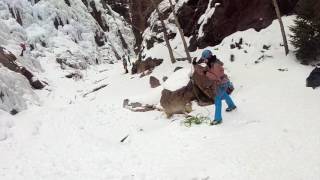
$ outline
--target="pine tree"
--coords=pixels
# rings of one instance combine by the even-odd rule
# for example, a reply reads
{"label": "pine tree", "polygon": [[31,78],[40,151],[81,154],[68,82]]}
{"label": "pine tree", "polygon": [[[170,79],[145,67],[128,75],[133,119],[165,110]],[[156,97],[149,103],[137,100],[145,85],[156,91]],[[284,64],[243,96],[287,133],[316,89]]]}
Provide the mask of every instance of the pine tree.
{"label": "pine tree", "polygon": [[294,33],[291,37],[291,43],[297,48],[296,55],[298,59],[304,64],[309,64],[316,61],[320,61],[320,16],[316,7],[318,0],[304,0],[299,2],[299,5],[297,11],[297,19],[293,22],[296,22],[294,26],[290,27],[290,30]]}

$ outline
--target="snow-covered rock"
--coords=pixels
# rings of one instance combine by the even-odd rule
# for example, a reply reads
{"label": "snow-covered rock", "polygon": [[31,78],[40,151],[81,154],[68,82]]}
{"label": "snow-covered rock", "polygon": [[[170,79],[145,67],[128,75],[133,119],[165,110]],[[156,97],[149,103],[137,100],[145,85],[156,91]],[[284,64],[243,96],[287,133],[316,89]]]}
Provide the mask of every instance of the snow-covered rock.
{"label": "snow-covered rock", "polygon": [[175,91],[187,85],[190,80],[190,78],[192,75],[192,71],[190,71],[190,69],[185,68],[183,69],[182,69],[173,73],[164,84],[164,88],[171,91]]}
{"label": "snow-covered rock", "polygon": [[8,113],[0,109],[0,117],[1,115],[0,122],[0,142],[3,141],[7,140],[11,135],[12,137],[12,133],[10,129],[13,128],[14,124],[13,119],[7,114]]}
{"label": "snow-covered rock", "polygon": [[14,110],[18,111],[25,110],[29,104],[34,104],[38,105],[39,103],[39,99],[35,93],[34,92],[27,79],[23,76],[22,75],[9,70],[6,68],[0,66],[0,109],[10,112],[10,111]]}

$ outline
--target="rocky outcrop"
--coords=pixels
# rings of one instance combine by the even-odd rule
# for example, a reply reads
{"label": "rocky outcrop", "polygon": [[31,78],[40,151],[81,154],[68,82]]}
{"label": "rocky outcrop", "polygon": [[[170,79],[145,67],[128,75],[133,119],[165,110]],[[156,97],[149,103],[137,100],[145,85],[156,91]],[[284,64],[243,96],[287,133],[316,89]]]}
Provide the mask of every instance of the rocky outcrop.
{"label": "rocky outcrop", "polygon": [[16,58],[17,60],[16,56],[6,49],[2,47],[0,47],[0,63],[4,66],[13,71],[17,71],[19,69],[18,66],[15,62]]}
{"label": "rocky outcrop", "polygon": [[38,104],[39,102],[38,96],[35,94],[29,83],[27,79],[19,73],[17,73],[8,69],[9,68],[3,67],[0,63],[0,111],[3,110],[7,112],[9,112],[13,115],[14,115],[21,111],[26,109],[30,104]]}
{"label": "rocky outcrop", "polygon": [[112,10],[118,13],[122,16],[129,22],[131,21],[130,17],[130,13],[129,8],[130,0],[102,0],[101,2],[105,8],[108,4],[112,9]]}
{"label": "rocky outcrop", "polygon": [[90,13],[98,23],[103,30],[105,31],[109,31],[109,27],[105,21],[105,20],[102,16],[102,12],[96,8],[96,6],[95,1],[91,1],[89,4],[92,10]]}
{"label": "rocky outcrop", "polygon": [[[190,44],[189,49],[193,51],[199,48],[204,48],[208,46],[213,46],[218,44],[226,37],[238,31],[243,31],[252,28],[258,31],[269,26],[276,17],[275,11],[271,0],[211,0],[213,1],[205,0],[190,0],[184,3],[180,1],[178,2],[179,6],[177,13],[177,17],[185,35],[190,38]],[[282,14],[288,14],[293,13],[293,12],[298,0],[280,0],[279,4]],[[147,47],[147,49],[152,47],[154,42],[158,42],[156,35],[160,33],[156,27],[157,23],[151,22],[153,27],[152,31],[154,35],[145,39]],[[172,18],[170,9],[168,9],[163,12],[163,16],[166,18]],[[174,24],[172,19],[166,19],[169,23]],[[153,9],[150,4],[147,8]],[[146,29],[142,25],[141,29]],[[173,38],[174,34],[170,37]]]}
{"label": "rocky outcrop", "polygon": [[163,82],[165,82],[168,78],[169,77],[165,76],[162,78]]}
{"label": "rocky outcrop", "polygon": [[68,67],[75,69],[79,69],[83,70],[87,68],[87,64],[86,63],[81,61],[79,62],[69,61],[69,59],[67,58],[56,58],[56,62],[59,64],[60,64],[61,69],[66,69]]}
{"label": "rocky outcrop", "polygon": [[22,26],[23,24],[21,16],[20,11],[18,8],[14,7],[9,7],[10,12],[13,18],[14,17],[18,23]]}
{"label": "rocky outcrop", "polygon": [[29,70],[24,67],[20,66],[15,62],[17,58],[16,57],[16,56],[6,49],[2,47],[0,47],[0,64],[14,72],[22,74],[25,78],[27,78],[31,86],[36,89],[43,89],[45,86],[45,84],[36,78],[35,77]]}
{"label": "rocky outcrop", "polygon": [[[222,41],[226,37],[237,31],[243,31],[252,28],[258,31],[269,26],[276,17],[273,5],[271,0],[214,0],[209,4],[208,0],[190,0],[179,9],[178,13],[179,21],[186,35],[192,37],[190,43],[190,49],[195,51],[197,47],[203,48],[216,45]],[[297,0],[283,0],[278,2],[282,13],[287,14],[292,13],[297,2]],[[208,5],[210,9],[215,7],[213,16],[207,19],[207,23],[198,23],[200,17],[207,11]]]}
{"label": "rocky outcrop", "polygon": [[[194,0],[190,0],[185,3],[179,0],[178,4],[182,4],[177,11],[178,18],[181,25],[186,36],[191,37],[189,50],[196,50],[196,48],[202,48],[219,44],[223,39],[234,32],[246,30],[250,28],[260,30],[270,25],[272,21],[276,18],[273,5],[271,0]],[[105,9],[109,9],[108,5],[116,12],[123,16],[132,26],[132,28],[136,41],[135,50],[137,54],[140,50],[143,40],[142,33],[150,26],[154,27],[152,31],[157,34],[161,33],[160,27],[157,27],[157,23],[150,25],[148,19],[153,11],[155,10],[150,0],[103,0],[101,3]],[[83,0],[84,4],[92,9],[92,15],[100,25],[104,31],[108,31],[109,28],[101,17],[101,13],[95,6],[94,1]],[[282,14],[288,14],[292,13],[298,0],[281,0],[279,3]],[[162,42],[162,39],[155,36],[145,39],[147,49],[151,48],[155,42]],[[169,19],[171,12],[170,8],[166,8],[162,13],[164,19],[168,19],[169,23],[173,23],[173,19]],[[214,12],[212,16],[204,13],[211,8]],[[169,32],[170,38],[174,38],[176,34],[173,32]],[[153,0],[157,5],[164,0]]]}
{"label": "rocky outcrop", "polygon": [[155,88],[161,85],[159,80],[155,77],[154,76],[150,76],[150,77],[149,81],[151,88]]}
{"label": "rocky outcrop", "polygon": [[137,74],[142,73],[148,70],[151,70],[157,66],[159,66],[163,61],[163,59],[154,59],[150,57],[143,61],[141,60],[139,60],[133,63],[132,70],[132,74]]}
{"label": "rocky outcrop", "polygon": [[131,111],[136,112],[144,112],[156,110],[161,110],[159,109],[154,105],[143,104],[138,102],[130,102],[130,100],[129,99],[125,99],[123,102],[123,108],[125,108]]}
{"label": "rocky outcrop", "polygon": [[[320,1],[314,0],[313,3],[314,3],[314,7],[312,12],[309,12],[315,15],[313,16],[315,17],[319,17],[320,19],[320,10],[319,12],[320,6]],[[298,0],[298,2],[295,8],[295,10],[299,15],[299,12],[301,5],[305,0]]]}
{"label": "rocky outcrop", "polygon": [[[151,1],[149,0],[102,0],[101,2],[105,8],[107,3],[112,9],[113,10],[121,15],[131,24],[132,24],[133,31],[136,39],[136,49],[138,54],[139,50],[139,49],[142,42],[142,34],[144,30],[148,27],[148,23],[147,21],[150,16],[150,15],[154,10],[154,8]],[[154,0],[155,4],[159,4],[162,0]]]}
{"label": "rocky outcrop", "polygon": [[76,72],[72,72],[64,76],[67,78],[70,78],[71,80],[71,78],[77,81],[78,80],[83,79],[83,75],[84,77],[83,73],[80,72],[82,71],[74,71]]}
{"label": "rocky outcrop", "polygon": [[[147,21],[150,15],[154,10],[154,8],[150,0],[130,0],[129,7],[131,15],[131,22],[133,26],[133,30],[136,40],[136,47],[135,49],[137,53],[140,51],[140,46],[142,42],[142,34],[144,30],[148,27]],[[154,0],[155,3],[158,4],[163,0]]]}
{"label": "rocky outcrop", "polygon": [[29,70],[24,67],[20,67],[20,70],[17,72],[20,73],[27,78],[31,86],[35,89],[43,89],[46,85],[46,83],[41,81],[34,76]]}

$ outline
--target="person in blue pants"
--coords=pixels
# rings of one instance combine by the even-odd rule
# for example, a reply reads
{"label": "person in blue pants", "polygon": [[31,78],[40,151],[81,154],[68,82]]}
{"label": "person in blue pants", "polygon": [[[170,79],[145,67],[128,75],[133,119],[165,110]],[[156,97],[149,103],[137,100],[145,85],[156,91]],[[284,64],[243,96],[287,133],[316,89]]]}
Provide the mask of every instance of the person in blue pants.
{"label": "person in blue pants", "polygon": [[201,57],[202,60],[207,63],[208,67],[208,71],[205,71],[205,75],[212,81],[216,83],[217,91],[216,89],[215,102],[215,114],[214,121],[211,122],[211,125],[215,125],[221,123],[222,121],[221,109],[222,107],[222,99],[226,100],[228,107],[225,111],[229,112],[237,108],[236,107],[236,106],[227,92],[228,87],[232,86],[232,85],[227,76],[224,72],[223,63],[216,58],[217,57],[211,54],[213,53],[209,50],[204,50]]}
{"label": "person in blue pants", "polygon": [[226,82],[228,83],[223,84],[218,87],[217,93],[215,97],[214,104],[215,102],[215,112],[214,121],[211,122],[211,125],[215,125],[221,123],[222,121],[222,100],[225,100],[228,106],[229,107],[225,110],[228,112],[232,111],[232,110],[236,109],[236,106],[231,98],[226,91],[229,86],[231,86],[231,84],[230,82]]}

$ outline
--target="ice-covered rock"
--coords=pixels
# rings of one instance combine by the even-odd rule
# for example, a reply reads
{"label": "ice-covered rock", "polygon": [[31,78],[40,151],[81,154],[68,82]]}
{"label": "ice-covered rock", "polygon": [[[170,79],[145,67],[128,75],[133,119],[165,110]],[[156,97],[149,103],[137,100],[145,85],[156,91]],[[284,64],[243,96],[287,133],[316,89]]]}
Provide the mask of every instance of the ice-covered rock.
{"label": "ice-covered rock", "polygon": [[8,112],[15,110],[19,112],[19,111],[24,110],[27,108],[28,104],[39,104],[39,99],[33,90],[27,79],[22,75],[18,73],[13,72],[2,66],[1,68],[0,66],[0,109],[4,110]]}
{"label": "ice-covered rock", "polygon": [[[49,0],[45,1],[33,0],[0,0],[0,44],[18,58],[14,62],[14,68],[19,67],[25,67],[24,75],[29,79],[22,81],[23,76],[11,72],[6,75],[6,81],[2,78],[1,90],[6,94],[5,104],[1,104],[0,109],[7,111],[11,111],[12,107],[21,110],[26,109],[25,96],[31,95],[37,97],[32,91],[30,85],[23,84],[29,81],[35,88],[42,84],[36,77],[27,75],[41,73],[46,70],[42,68],[41,64],[46,62],[39,62],[44,57],[49,56],[53,58],[44,58],[49,61],[60,63],[62,68],[86,69],[92,65],[111,62],[119,59],[123,56],[134,56],[133,49],[135,41],[131,26],[127,23],[124,18],[114,11],[106,2],[102,2],[95,0]],[[15,83],[8,85],[10,81],[22,84],[18,91],[14,88]],[[23,56],[20,56],[22,49],[20,44],[26,44],[26,50]],[[2,66],[2,73],[7,70]],[[38,98],[27,98],[31,101]],[[12,71],[17,71],[11,68]]]}

